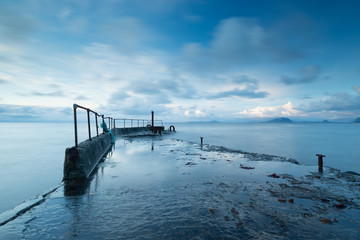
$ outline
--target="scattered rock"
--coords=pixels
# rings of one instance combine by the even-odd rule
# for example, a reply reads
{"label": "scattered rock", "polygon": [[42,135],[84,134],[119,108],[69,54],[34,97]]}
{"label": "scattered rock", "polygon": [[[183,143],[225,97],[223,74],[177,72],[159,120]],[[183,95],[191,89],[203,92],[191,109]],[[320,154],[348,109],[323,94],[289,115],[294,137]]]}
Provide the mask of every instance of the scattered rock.
{"label": "scattered rock", "polygon": [[248,170],[255,169],[255,167],[251,167],[245,166],[241,164],[240,163],[240,168]]}
{"label": "scattered rock", "polygon": [[196,165],[196,163],[192,162],[188,162],[184,165],[191,165],[189,166]]}
{"label": "scattered rock", "polygon": [[231,211],[231,213],[235,215],[239,215],[239,212],[234,208],[232,208]]}
{"label": "scattered rock", "polygon": [[268,177],[279,178],[281,177],[279,176],[275,173],[274,173],[270,175],[268,175]]}
{"label": "scattered rock", "polygon": [[288,201],[288,202],[293,204],[294,203],[294,199],[292,198],[291,197]]}
{"label": "scattered rock", "polygon": [[321,198],[320,200],[323,202],[329,203],[331,201],[329,199]]}
{"label": "scattered rock", "polygon": [[278,201],[282,203],[286,203],[286,200],[281,198],[279,198]]}
{"label": "scattered rock", "polygon": [[214,214],[214,209],[212,208],[210,208],[209,211],[211,214]]}
{"label": "scattered rock", "polygon": [[225,160],[230,163],[231,162],[233,161],[230,160]]}
{"label": "scattered rock", "polygon": [[224,216],[224,220],[227,221],[231,220],[230,219],[229,216]]}
{"label": "scattered rock", "polygon": [[320,221],[324,224],[329,224],[333,222],[329,219],[327,218],[322,218]]}
{"label": "scattered rock", "polygon": [[236,228],[241,228],[239,227],[243,225],[243,222],[240,221],[240,223],[239,221],[236,225]]}
{"label": "scattered rock", "polygon": [[206,158],[204,157],[200,157],[201,160],[206,160]]}
{"label": "scattered rock", "polygon": [[347,206],[341,203],[337,203],[339,204],[335,204],[334,206],[339,209],[345,209]]}

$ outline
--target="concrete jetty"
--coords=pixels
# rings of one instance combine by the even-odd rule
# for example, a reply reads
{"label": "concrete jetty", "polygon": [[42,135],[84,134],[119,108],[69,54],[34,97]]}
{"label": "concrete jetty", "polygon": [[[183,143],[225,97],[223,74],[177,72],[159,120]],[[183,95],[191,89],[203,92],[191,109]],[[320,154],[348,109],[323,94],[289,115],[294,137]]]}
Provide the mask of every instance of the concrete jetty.
{"label": "concrete jetty", "polygon": [[[77,145],[66,149],[65,154],[63,180],[67,180],[83,178],[87,178],[92,172],[96,166],[107,154],[111,150],[112,144],[112,138],[109,132],[104,133],[82,142]],[[155,134],[159,133],[164,132],[164,126],[158,126],[154,127],[150,126],[143,127],[115,128],[111,129],[111,130],[115,137],[118,137],[125,134],[137,133],[141,132],[145,134]]]}
{"label": "concrete jetty", "polygon": [[[66,149],[65,154],[63,177],[63,180],[82,179],[88,178],[101,159],[103,159],[111,149],[111,147],[115,142],[115,137],[126,134],[141,132],[161,135],[164,130],[164,126],[162,124],[162,120],[154,120],[154,111],[151,111],[151,124],[145,126],[145,122],[150,122],[150,121],[142,119],[118,119],[101,115],[94,111],[86,107],[81,106],[77,104],[73,104],[74,118],[74,124],[75,146]],[[88,140],[78,143],[77,114],[77,109],[81,109],[87,111]],[[91,133],[91,128],[90,113],[95,117],[96,131],[96,135],[94,138]],[[102,122],[101,126],[103,133],[99,134],[98,128],[98,117],[101,117]],[[116,128],[116,120],[123,121],[123,128]],[[126,121],[127,120],[131,121],[131,127],[125,127]],[[154,121],[160,121],[162,126],[156,126]],[[105,118],[109,120],[109,130],[105,122]],[[137,127],[133,127],[133,121],[137,122]],[[143,127],[139,126],[142,121]],[[174,131],[176,127],[172,126]]]}

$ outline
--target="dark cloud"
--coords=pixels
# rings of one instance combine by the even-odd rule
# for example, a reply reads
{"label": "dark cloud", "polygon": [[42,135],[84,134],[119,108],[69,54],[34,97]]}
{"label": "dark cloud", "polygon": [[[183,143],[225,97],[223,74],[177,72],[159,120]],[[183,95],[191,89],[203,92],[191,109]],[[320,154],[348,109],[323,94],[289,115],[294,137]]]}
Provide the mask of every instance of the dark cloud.
{"label": "dark cloud", "polygon": [[25,13],[17,11],[11,8],[7,7],[0,3],[0,34],[3,40],[6,39],[12,41],[20,41],[27,40],[29,33],[35,29],[35,24],[33,20]]}
{"label": "dark cloud", "polygon": [[244,83],[252,85],[256,85],[257,87],[258,81],[255,79],[249,78],[248,76],[242,75],[243,76],[236,77],[232,79],[232,82],[236,84],[240,84]]}
{"label": "dark cloud", "polygon": [[58,91],[46,93],[36,91],[32,91],[31,94],[33,96],[37,96],[52,97],[64,97],[65,95],[63,91]]}
{"label": "dark cloud", "polygon": [[286,85],[302,84],[306,84],[311,83],[317,80],[321,71],[321,67],[314,65],[309,65],[305,67],[298,70],[300,76],[297,77],[281,76],[281,80],[280,81]]}
{"label": "dark cloud", "polygon": [[[215,30],[213,39],[207,44],[204,44],[195,42],[187,44],[183,47],[184,58],[182,62],[182,66],[194,72],[202,73],[229,69],[237,69],[243,65],[262,62],[263,63],[286,62],[298,59],[305,56],[304,49],[310,49],[313,43],[312,38],[307,36],[306,32],[303,32],[303,28],[292,31],[289,29],[297,29],[301,24],[297,25],[281,26],[267,26],[260,24],[257,19],[249,18],[229,18],[221,21],[218,25]],[[310,29],[310,22],[305,26]],[[307,48],[302,47],[307,45]],[[286,34],[289,32],[293,34]]]}
{"label": "dark cloud", "polygon": [[256,92],[257,91],[252,91],[252,89],[243,89],[241,90],[237,88],[232,89],[234,90],[220,92],[212,95],[210,95],[206,98],[212,99],[223,98],[234,97],[253,98],[264,98],[268,96],[269,94],[269,93],[264,91],[260,91]]}
{"label": "dark cloud", "polygon": [[339,92],[341,93],[337,93],[327,96],[326,99],[312,101],[306,104],[303,104],[297,107],[297,110],[300,110],[306,112],[313,112],[332,111],[336,111],[340,112],[347,111],[359,111],[360,107],[360,96],[354,95],[349,94],[345,92]]}
{"label": "dark cloud", "polygon": [[[180,79],[156,80],[151,79],[146,81],[144,80],[133,81],[126,86],[117,90],[116,92],[112,94],[109,100],[109,104],[120,102],[133,102],[133,101],[148,105],[153,105],[157,104],[162,105],[172,103],[172,98],[189,99],[199,98],[197,92],[192,85],[187,83],[187,81]],[[130,109],[134,107],[131,105]],[[133,110],[130,112],[134,112]]]}
{"label": "dark cloud", "polygon": [[76,100],[88,100],[89,98],[83,95],[79,95],[79,96],[74,99]]}
{"label": "dark cloud", "polygon": [[130,96],[125,100],[121,101],[114,98],[118,95],[114,94],[112,98],[109,101],[107,105],[103,107],[104,111],[110,112],[115,116],[119,116],[120,118],[124,117],[139,116],[149,116],[152,110],[156,111],[157,115],[165,112],[169,113],[169,111],[164,105],[164,103],[161,103],[161,99],[155,99],[148,97]]}
{"label": "dark cloud", "polygon": [[126,89],[120,88],[122,89],[118,89],[115,93],[112,94],[110,99],[112,99],[109,101],[113,102],[116,102],[123,101],[130,97],[131,96],[126,93]]}
{"label": "dark cloud", "polygon": [[4,84],[8,83],[8,81],[3,79],[0,79],[0,84]]}
{"label": "dark cloud", "polygon": [[139,81],[130,84],[132,85],[127,88],[135,93],[139,94],[150,95],[154,96],[155,95],[162,95],[165,100],[165,95],[169,99],[172,97],[184,98],[189,99],[197,98],[197,92],[193,86],[183,79],[169,79],[165,80],[157,80]]}
{"label": "dark cloud", "polygon": [[10,121],[14,122],[21,121],[73,121],[72,108],[56,108],[44,107],[34,106],[12,105],[0,104],[0,121]]}
{"label": "dark cloud", "polygon": [[57,84],[49,84],[48,86],[51,88],[56,89],[60,89],[61,87]]}
{"label": "dark cloud", "polygon": [[270,95],[268,92],[264,91],[258,91],[258,81],[255,79],[253,79],[243,75],[244,76],[235,77],[230,79],[230,83],[239,85],[239,87],[236,87],[231,90],[227,91],[223,91],[213,94],[209,94],[206,98],[210,99],[225,98],[233,97],[254,98],[264,98]]}

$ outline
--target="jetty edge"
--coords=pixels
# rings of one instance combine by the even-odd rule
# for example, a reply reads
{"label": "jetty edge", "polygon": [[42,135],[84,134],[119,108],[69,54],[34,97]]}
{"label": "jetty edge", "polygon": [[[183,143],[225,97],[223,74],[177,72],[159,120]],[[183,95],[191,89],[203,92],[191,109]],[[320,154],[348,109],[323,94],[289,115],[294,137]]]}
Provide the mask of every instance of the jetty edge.
{"label": "jetty edge", "polygon": [[[87,179],[100,161],[111,151],[112,147],[115,142],[115,138],[125,134],[136,133],[142,133],[150,135],[162,134],[165,130],[162,120],[154,120],[154,111],[151,112],[151,120],[118,118],[106,117],[88,108],[75,104],[73,105],[74,113],[74,124],[75,146],[66,148],[65,153],[63,175],[63,181],[66,181],[76,179]],[[88,129],[88,139],[78,144],[77,123],[77,109],[81,109],[87,111]],[[92,136],[91,132],[90,113],[95,115],[96,129],[96,136]],[[102,133],[99,134],[98,118],[100,117],[102,121]],[[116,120],[121,122],[122,127],[116,127]],[[104,119],[109,119],[109,129],[108,129]],[[168,131],[175,131],[175,127],[171,126]],[[161,125],[156,126],[157,121],[161,123]],[[130,126],[126,126],[126,123],[131,123]]]}

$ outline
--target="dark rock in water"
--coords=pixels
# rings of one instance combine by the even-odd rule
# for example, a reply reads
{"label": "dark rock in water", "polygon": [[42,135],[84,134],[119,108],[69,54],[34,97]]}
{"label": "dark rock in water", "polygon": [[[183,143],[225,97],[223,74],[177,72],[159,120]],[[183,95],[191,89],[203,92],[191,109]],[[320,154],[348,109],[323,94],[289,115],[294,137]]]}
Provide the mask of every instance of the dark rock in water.
{"label": "dark rock in water", "polygon": [[354,175],[359,176],[360,176],[360,174],[356,172],[352,171],[346,171],[345,173]]}
{"label": "dark rock in water", "polygon": [[231,209],[231,213],[235,215],[239,215],[239,213],[234,207]]}
{"label": "dark rock in water", "polygon": [[279,178],[281,177],[279,176],[275,173],[274,173],[270,175],[268,175],[268,177]]}
{"label": "dark rock in water", "polygon": [[267,121],[270,123],[292,123],[293,121],[288,118],[282,117],[281,118],[277,118]]}
{"label": "dark rock in water", "polygon": [[239,227],[243,225],[243,222],[240,221],[240,223],[239,221],[236,225],[236,228],[241,228]]}
{"label": "dark rock in water", "polygon": [[188,162],[184,165],[191,165],[189,166],[196,165],[196,163],[192,162]]}
{"label": "dark rock in water", "polygon": [[347,206],[341,203],[337,204],[335,204],[335,207],[339,209],[345,209]]}
{"label": "dark rock in water", "polygon": [[240,168],[244,169],[249,170],[255,169],[255,167],[251,167],[245,166],[241,164],[240,163]]}
{"label": "dark rock in water", "polygon": [[360,116],[358,119],[357,117],[354,121],[354,123],[360,123]]}
{"label": "dark rock in water", "polygon": [[333,222],[329,219],[324,217],[324,219],[323,217],[320,221],[324,224],[330,224]]}

